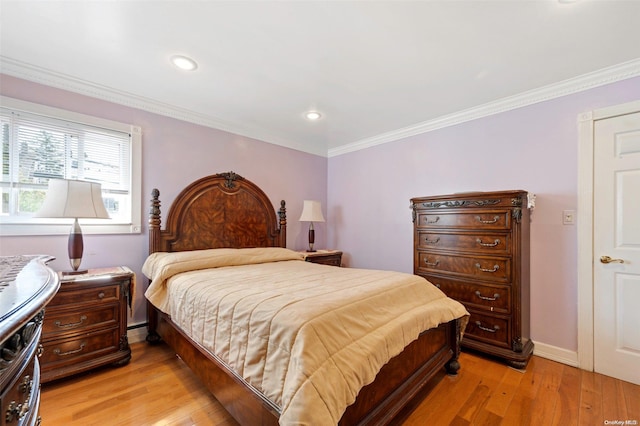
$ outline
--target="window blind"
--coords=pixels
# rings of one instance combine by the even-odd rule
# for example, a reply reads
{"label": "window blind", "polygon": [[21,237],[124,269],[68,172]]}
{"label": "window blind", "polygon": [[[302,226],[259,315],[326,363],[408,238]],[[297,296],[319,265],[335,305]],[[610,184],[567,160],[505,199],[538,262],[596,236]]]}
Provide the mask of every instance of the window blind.
{"label": "window blind", "polygon": [[131,134],[124,132],[1,107],[0,112],[0,122],[2,126],[2,178],[0,182],[2,193],[2,218],[31,216],[38,210],[43,200],[50,178],[77,179],[101,183],[103,192],[103,199],[112,221],[123,223],[131,223]]}

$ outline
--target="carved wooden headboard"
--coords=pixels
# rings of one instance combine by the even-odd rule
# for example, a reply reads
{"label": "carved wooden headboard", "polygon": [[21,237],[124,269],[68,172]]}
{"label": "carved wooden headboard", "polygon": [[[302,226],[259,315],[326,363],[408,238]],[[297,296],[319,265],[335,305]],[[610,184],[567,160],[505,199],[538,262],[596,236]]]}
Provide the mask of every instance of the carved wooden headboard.
{"label": "carved wooden headboard", "polygon": [[182,190],[172,204],[166,217],[166,228],[161,230],[160,194],[158,189],[153,189],[149,219],[149,253],[161,251],[171,252],[212,248],[286,247],[286,217],[285,200],[281,201],[281,205],[277,216],[269,199],[263,191],[252,182],[233,172],[227,172],[204,177],[192,183]]}

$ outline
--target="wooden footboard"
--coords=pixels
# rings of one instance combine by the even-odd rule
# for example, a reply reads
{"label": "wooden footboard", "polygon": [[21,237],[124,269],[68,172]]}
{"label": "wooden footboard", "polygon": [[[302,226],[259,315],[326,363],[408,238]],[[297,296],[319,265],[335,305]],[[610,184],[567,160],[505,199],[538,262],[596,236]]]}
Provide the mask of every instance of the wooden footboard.
{"label": "wooden footboard", "polygon": [[347,408],[341,420],[339,425],[382,425],[389,424],[415,397],[444,367],[449,374],[455,375],[459,369],[458,358],[459,354],[458,335],[459,327],[457,321],[441,324],[438,328],[428,330],[422,333],[419,338],[407,346],[402,353],[391,359],[378,373],[374,382],[361,389],[355,402]]}
{"label": "wooden footboard", "polygon": [[[362,389],[354,403],[347,408],[340,422],[341,425],[388,425],[429,383],[444,367],[449,374],[456,374],[459,368],[458,360],[460,327],[459,320],[455,320],[424,332],[401,353],[389,361],[377,375],[375,381]],[[156,325],[154,330],[150,327],[147,339],[151,343],[164,340],[207,387],[218,400],[241,425],[277,425],[279,413],[277,407],[239,377],[204,348],[185,335],[171,320],[167,315],[149,306],[156,321],[149,322]]]}

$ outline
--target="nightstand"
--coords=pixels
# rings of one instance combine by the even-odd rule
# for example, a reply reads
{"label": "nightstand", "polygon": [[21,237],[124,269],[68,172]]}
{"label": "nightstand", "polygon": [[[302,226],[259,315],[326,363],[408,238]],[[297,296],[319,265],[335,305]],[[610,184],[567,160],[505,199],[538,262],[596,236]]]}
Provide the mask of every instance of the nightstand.
{"label": "nightstand", "polygon": [[321,264],[336,266],[341,266],[342,251],[334,250],[318,250],[314,252],[308,252],[304,251],[302,252],[305,256],[305,261]]}
{"label": "nightstand", "polygon": [[135,275],[128,267],[113,267],[111,268],[89,269],[88,273],[79,275],[63,275],[59,273],[60,289],[51,302],[47,305],[41,342],[42,350],[40,360],[43,383],[109,364],[122,366],[130,361],[131,353],[127,337],[127,306],[133,295]]}

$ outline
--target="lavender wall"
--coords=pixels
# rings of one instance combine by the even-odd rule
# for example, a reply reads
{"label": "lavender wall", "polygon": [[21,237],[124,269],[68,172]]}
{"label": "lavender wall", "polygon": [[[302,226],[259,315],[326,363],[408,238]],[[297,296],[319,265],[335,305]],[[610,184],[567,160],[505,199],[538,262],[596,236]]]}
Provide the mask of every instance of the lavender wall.
{"label": "lavender wall", "polygon": [[[160,189],[165,210],[182,187],[200,177],[213,173],[232,170],[251,180],[264,189],[276,209],[281,198],[288,202],[288,247],[302,250],[306,245],[306,228],[297,222],[304,199],[320,199],[326,207],[326,223],[316,224],[317,246],[342,249],[348,266],[412,272],[412,228],[409,199],[413,197],[476,190],[524,189],[537,194],[537,205],[532,217],[531,231],[532,279],[532,338],[536,341],[572,351],[577,350],[577,232],[575,226],[562,225],[562,210],[577,208],[577,115],[582,112],[640,99],[640,77],[512,111],[328,159],[228,133],[2,75],[0,85],[2,95],[141,126],[143,133],[143,214],[147,212],[147,199],[153,186]],[[128,235],[86,236],[84,267],[128,265],[141,276],[140,269],[147,253],[147,226],[141,234]],[[0,241],[0,255],[44,253],[56,256],[53,266],[58,269],[66,268],[66,236],[8,237]],[[140,280],[132,324],[146,319],[143,300],[144,280]]]}
{"label": "lavender wall", "polygon": [[412,272],[412,226],[409,200],[413,197],[468,191],[523,189],[537,194],[537,205],[532,215],[531,230],[531,336],[534,341],[573,351],[577,351],[577,226],[562,225],[562,211],[568,209],[577,210],[577,170],[578,146],[577,115],[583,112],[640,99],[640,78],[634,78],[583,92],[359,151],[330,158],[328,166],[328,244],[344,250],[347,263],[353,267],[376,268]]}
{"label": "lavender wall", "polygon": [[[101,267],[113,265],[127,265],[138,274],[139,282],[133,318],[128,321],[132,324],[145,321],[146,315],[143,293],[146,283],[139,271],[147,254],[147,237],[146,216],[152,187],[160,189],[162,204],[165,212],[181,189],[195,179],[215,173],[232,170],[257,184],[270,197],[275,209],[280,207],[280,199],[287,200],[288,224],[287,235],[289,248],[304,249],[307,243],[307,227],[298,221],[304,199],[318,199],[326,207],[327,158],[313,155],[248,138],[80,95],[7,76],[0,75],[0,93],[5,96],[140,126],[142,130],[142,156],[143,234],[123,235],[85,235],[85,251],[82,267]],[[3,237],[0,243],[0,255],[31,254],[49,254],[57,258],[51,265],[56,269],[67,269],[66,236],[45,236],[41,237]],[[326,224],[316,224],[316,247],[325,248]]]}

